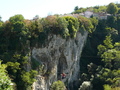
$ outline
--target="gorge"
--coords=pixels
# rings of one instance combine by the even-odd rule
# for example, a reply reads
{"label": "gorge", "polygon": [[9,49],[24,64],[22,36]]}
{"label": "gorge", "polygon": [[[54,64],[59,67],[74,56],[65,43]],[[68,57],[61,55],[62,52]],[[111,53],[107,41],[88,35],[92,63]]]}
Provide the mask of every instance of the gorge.
{"label": "gorge", "polygon": [[100,12],[105,13],[104,11],[108,8],[108,14],[106,13],[105,16],[108,15],[107,18],[102,17],[102,19],[95,17],[94,15],[89,18],[84,17],[77,13],[82,13],[87,10],[92,10],[91,7],[87,8],[77,8],[72,14],[66,15],[68,14],[62,15],[50,15],[46,17],[42,18],[35,18],[31,20],[26,19],[20,14],[10,17],[8,21],[0,21],[0,80],[0,90],[67,90],[119,90],[120,84],[120,26],[120,12],[115,11],[117,12],[111,13],[109,10],[111,10],[107,7],[113,5],[115,8],[120,10],[120,4],[109,3],[111,4],[107,6],[98,6],[92,7],[96,12],[93,12],[97,15],[103,15],[100,13],[95,13]]}

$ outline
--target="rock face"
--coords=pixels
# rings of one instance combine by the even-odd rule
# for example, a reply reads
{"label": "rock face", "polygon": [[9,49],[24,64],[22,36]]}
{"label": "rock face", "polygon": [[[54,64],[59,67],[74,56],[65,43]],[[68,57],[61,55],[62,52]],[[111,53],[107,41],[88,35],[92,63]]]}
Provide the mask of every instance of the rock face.
{"label": "rock face", "polygon": [[[33,85],[33,90],[49,90],[50,86],[54,81],[61,80],[64,82],[65,82],[66,86],[71,86],[70,89],[70,90],[74,90],[72,88],[73,83],[77,80],[79,79],[80,65],[79,67],[81,53],[85,42],[88,34],[87,32],[84,32],[83,36],[82,34],[78,32],[76,38],[72,39],[71,38],[67,39],[63,39],[61,36],[57,35],[49,35],[48,37],[48,41],[50,42],[47,42],[45,47],[39,48],[35,48],[35,46],[32,50],[32,56],[35,60],[41,64],[42,68],[42,72],[39,70],[38,69],[39,74],[36,78],[37,80]],[[61,74],[62,72],[66,73],[66,78],[62,79],[61,78]]]}

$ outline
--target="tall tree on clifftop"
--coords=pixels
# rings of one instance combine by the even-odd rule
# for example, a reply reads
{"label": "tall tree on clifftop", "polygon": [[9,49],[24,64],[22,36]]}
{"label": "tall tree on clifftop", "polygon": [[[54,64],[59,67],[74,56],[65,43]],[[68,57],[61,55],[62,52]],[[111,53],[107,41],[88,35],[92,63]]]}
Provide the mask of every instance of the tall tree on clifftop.
{"label": "tall tree on clifftop", "polygon": [[114,3],[110,3],[107,8],[107,13],[109,13],[114,15],[118,12],[118,8]]}
{"label": "tall tree on clifftop", "polygon": [[74,9],[75,11],[79,9],[79,7],[77,5]]}

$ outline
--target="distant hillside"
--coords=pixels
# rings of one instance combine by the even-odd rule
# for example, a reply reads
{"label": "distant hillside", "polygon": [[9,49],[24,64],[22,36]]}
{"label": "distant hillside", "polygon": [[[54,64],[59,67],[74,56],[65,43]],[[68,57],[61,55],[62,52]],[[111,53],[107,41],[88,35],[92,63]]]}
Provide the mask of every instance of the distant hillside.
{"label": "distant hillside", "polygon": [[[92,11],[94,13],[106,12],[106,11],[108,7],[108,5],[104,6],[97,6],[84,8],[76,6],[74,9],[74,11],[72,13],[76,14],[85,12],[86,11]],[[120,4],[118,3],[116,4],[115,4],[118,8],[118,14],[120,14]]]}

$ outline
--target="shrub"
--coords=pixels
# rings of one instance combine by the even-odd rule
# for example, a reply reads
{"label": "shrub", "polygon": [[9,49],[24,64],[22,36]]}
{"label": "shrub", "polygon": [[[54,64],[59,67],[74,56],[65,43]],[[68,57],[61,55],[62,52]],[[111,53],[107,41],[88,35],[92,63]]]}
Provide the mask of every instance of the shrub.
{"label": "shrub", "polygon": [[53,84],[51,86],[50,90],[65,90],[65,86],[63,82],[59,80],[55,82],[53,82]]}

